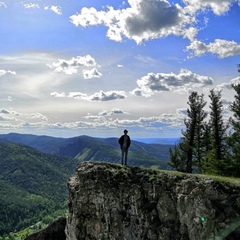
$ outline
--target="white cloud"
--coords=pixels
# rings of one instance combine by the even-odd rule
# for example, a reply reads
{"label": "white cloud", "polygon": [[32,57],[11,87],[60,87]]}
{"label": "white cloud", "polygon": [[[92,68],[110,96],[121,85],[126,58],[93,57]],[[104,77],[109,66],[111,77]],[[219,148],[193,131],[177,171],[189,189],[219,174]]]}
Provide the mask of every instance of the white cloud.
{"label": "white cloud", "polygon": [[207,8],[210,8],[216,15],[220,15],[228,11],[232,3],[236,1],[237,0],[183,0],[183,3],[186,4],[186,10],[192,14],[196,13],[198,11],[203,11]]}
{"label": "white cloud", "polygon": [[61,93],[56,92],[53,92],[50,94],[52,97],[63,98],[67,95],[63,92]]}
{"label": "white cloud", "polygon": [[104,25],[108,27],[107,35],[109,39],[117,41],[122,41],[123,37],[126,37],[135,41],[139,44],[147,40],[163,37],[173,34],[176,35],[182,35],[185,26],[195,21],[190,15],[183,13],[183,9],[177,4],[172,6],[167,0],[129,0],[129,8],[119,10],[115,10],[111,7],[108,7],[107,11],[98,11],[94,8],[82,8],[79,14],[72,15],[70,18],[71,22],[75,25],[84,27],[98,25]]}
{"label": "white cloud", "polygon": [[28,4],[23,4],[24,7],[29,9],[30,8],[39,8],[39,5],[38,4],[30,3]]}
{"label": "white cloud", "polygon": [[10,114],[10,111],[6,109],[2,109],[4,108],[0,109],[0,113],[6,114]]}
{"label": "white cloud", "polygon": [[43,9],[48,10],[50,10],[59,15],[63,14],[62,13],[61,7],[59,6],[47,6]]}
{"label": "white cloud", "polygon": [[96,65],[96,60],[89,55],[85,55],[87,56],[80,56],[74,57],[68,60],[60,59],[58,59],[58,62],[55,62],[47,65],[48,67],[54,70],[54,72],[58,72],[58,73],[62,72],[69,75],[77,73],[79,67],[91,67]]}
{"label": "white cloud", "polygon": [[182,110],[177,109],[175,113],[164,113],[159,116],[143,117],[139,117],[141,118],[130,120],[132,119],[117,119],[112,122],[119,127],[121,127],[136,128],[136,126],[143,131],[150,129],[154,131],[154,129],[159,131],[159,129],[163,129],[178,128],[183,126],[184,124],[184,118],[186,117],[185,112],[181,109]]}
{"label": "white cloud", "polygon": [[7,7],[7,6],[4,2],[0,2],[0,7],[8,8]]}
{"label": "white cloud", "polygon": [[123,114],[127,114],[125,112],[120,109],[115,108],[111,110],[103,110],[100,112],[99,113],[100,116],[109,116]]}
{"label": "white cloud", "polygon": [[[191,51],[193,55],[199,56],[207,52],[218,55],[220,59],[223,58],[240,54],[240,47],[236,42],[217,39],[213,42],[209,44],[196,40],[198,29],[197,25],[199,21],[197,18],[200,11],[207,14],[209,8],[212,10],[214,14],[221,15],[227,12],[236,0],[183,0],[184,6],[182,7],[177,4],[171,4],[166,0],[128,0],[129,6],[124,9],[113,9],[113,7],[108,7],[105,11],[101,10],[99,11],[93,7],[89,8],[83,7],[80,12],[70,17],[70,21],[75,25],[84,27],[100,25],[104,25],[108,27],[107,36],[110,39],[116,41],[121,41],[125,38],[132,39],[138,44],[148,40],[165,37],[170,35],[181,36],[190,40],[191,42],[187,49]],[[208,23],[208,19],[205,17],[204,23],[206,28]]]}
{"label": "white cloud", "polygon": [[83,75],[85,79],[98,78],[102,76],[102,74],[95,68],[88,70],[83,70]]}
{"label": "white cloud", "polygon": [[[70,92],[67,97],[76,99],[77,100],[83,100],[93,102],[101,101],[100,102],[116,100],[121,99],[125,99],[126,97],[125,92],[123,91],[109,91],[103,92],[105,91],[100,91],[88,96],[87,94],[79,92]],[[50,94],[53,97],[66,97],[65,93],[60,93],[54,92]]]}
{"label": "white cloud", "polygon": [[223,98],[221,100],[224,105],[227,105],[227,109],[228,108],[230,104],[234,103],[233,102],[227,99]]}
{"label": "white cloud", "polygon": [[32,113],[27,115],[26,114],[27,118],[34,119],[39,119],[43,121],[48,121],[49,119],[44,115],[38,112],[36,113]]}
{"label": "white cloud", "polygon": [[219,91],[220,91],[224,89],[225,88],[229,90],[232,90],[232,85],[240,84],[240,78],[238,77],[235,78],[231,80],[231,81],[227,83],[223,83],[219,84],[214,88]]}
{"label": "white cloud", "polygon": [[187,48],[187,50],[190,50],[194,56],[200,56],[206,53],[209,53],[218,55],[219,58],[224,58],[237,55],[240,55],[240,45],[233,41],[228,41],[219,39],[215,39],[214,42],[207,44],[204,43],[200,41],[194,40]]}
{"label": "white cloud", "polygon": [[185,69],[181,69],[179,74],[177,75],[174,73],[165,74],[167,73],[161,73],[153,74],[155,73],[150,73],[147,75],[138,80],[137,81],[138,88],[134,89],[131,93],[137,96],[143,96],[148,97],[154,94],[155,93],[169,91],[173,91],[177,93],[180,93],[185,92],[189,90],[193,87],[202,87],[207,85],[211,85],[213,83],[213,79],[209,77],[205,76],[202,76]]}
{"label": "white cloud", "polygon": [[104,116],[96,115],[91,115],[89,112],[86,117],[85,115],[83,118],[88,120],[97,121],[105,121],[105,117]]}
{"label": "white cloud", "polygon": [[77,100],[85,100],[87,98],[87,94],[79,92],[70,92],[68,95],[69,98],[73,98]]}
{"label": "white cloud", "polygon": [[16,75],[16,72],[7,70],[1,70],[0,68],[0,76],[7,75],[8,74],[12,75]]}
{"label": "white cloud", "polygon": [[99,91],[101,92],[96,92],[96,93],[86,98],[87,100],[92,101],[109,101],[121,99],[125,99],[126,97],[125,93],[123,92],[125,91],[109,91],[105,92],[103,91]]}

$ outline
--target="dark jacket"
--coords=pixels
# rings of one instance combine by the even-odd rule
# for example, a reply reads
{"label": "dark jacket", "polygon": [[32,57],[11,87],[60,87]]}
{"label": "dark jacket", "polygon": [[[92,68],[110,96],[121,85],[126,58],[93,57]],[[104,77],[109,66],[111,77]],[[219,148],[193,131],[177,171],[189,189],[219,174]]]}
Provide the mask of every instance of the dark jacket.
{"label": "dark jacket", "polygon": [[129,136],[127,135],[123,135],[119,138],[118,142],[120,145],[122,149],[124,142],[124,136],[125,136],[129,137],[127,139],[127,148],[129,148],[131,144],[131,141]]}

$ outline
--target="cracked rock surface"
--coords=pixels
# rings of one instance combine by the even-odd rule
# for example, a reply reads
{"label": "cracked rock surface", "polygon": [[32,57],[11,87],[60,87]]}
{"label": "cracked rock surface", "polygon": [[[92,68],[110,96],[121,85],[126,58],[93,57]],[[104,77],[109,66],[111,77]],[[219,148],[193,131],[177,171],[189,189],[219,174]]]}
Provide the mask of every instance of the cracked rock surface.
{"label": "cracked rock surface", "polygon": [[68,183],[69,193],[69,214],[65,231],[67,240],[102,240],[106,239],[117,240],[154,240],[158,239],[165,240],[195,240],[240,239],[240,235],[238,228],[240,225],[240,189],[236,187],[224,185],[207,178],[203,178],[192,175],[171,173],[135,167],[124,166],[113,164],[93,162],[85,162],[78,165],[76,172],[76,176],[70,179]]}

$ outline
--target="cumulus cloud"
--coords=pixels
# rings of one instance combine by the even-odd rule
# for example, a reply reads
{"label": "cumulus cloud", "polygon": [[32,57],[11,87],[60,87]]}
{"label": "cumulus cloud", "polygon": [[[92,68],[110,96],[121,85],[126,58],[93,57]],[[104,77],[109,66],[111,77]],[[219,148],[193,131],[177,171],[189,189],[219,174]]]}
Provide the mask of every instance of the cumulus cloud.
{"label": "cumulus cloud", "polygon": [[215,88],[216,90],[220,91],[224,89],[225,88],[229,90],[232,90],[232,85],[240,84],[240,78],[238,77],[235,78],[230,81],[230,82],[218,84]]}
{"label": "cumulus cloud", "polygon": [[6,114],[10,114],[10,111],[6,109],[2,109],[4,108],[0,109],[0,113]]}
{"label": "cumulus cloud", "polygon": [[233,41],[228,41],[219,39],[215,39],[214,42],[207,44],[204,43],[200,41],[195,40],[191,42],[191,44],[186,49],[192,51],[192,55],[196,56],[200,56],[206,53],[209,53],[218,55],[219,58],[224,58],[232,56],[239,55],[240,53],[240,45]]}
{"label": "cumulus cloud", "polygon": [[27,115],[28,118],[33,119],[39,119],[43,121],[48,121],[49,119],[44,115],[38,112],[36,113],[32,113]]}
{"label": "cumulus cloud", "polygon": [[60,59],[58,59],[58,62],[53,62],[52,64],[48,64],[47,66],[52,69],[55,71],[53,72],[58,72],[58,73],[62,72],[70,75],[78,72],[78,68],[81,67],[91,67],[96,65],[96,60],[89,55],[85,55],[87,56],[80,56],[74,57],[68,60]]}
{"label": "cumulus cloud", "polygon": [[111,7],[108,7],[106,11],[98,11],[94,8],[82,8],[80,12],[70,17],[70,21],[75,25],[84,27],[98,25],[104,25],[108,27],[107,35],[109,39],[117,41],[122,41],[123,37],[126,37],[135,41],[139,44],[146,40],[167,36],[171,34],[180,35],[184,27],[194,21],[190,15],[183,13],[183,9],[178,4],[172,5],[166,0],[129,0],[129,7],[125,9],[115,10]]}
{"label": "cumulus cloud", "polygon": [[7,70],[1,70],[0,68],[0,77],[4,75],[10,74],[11,75],[16,75],[16,72]]}
{"label": "cumulus cloud", "polygon": [[125,91],[109,91],[105,92],[101,91],[100,92],[96,92],[96,93],[92,95],[87,98],[90,101],[109,101],[121,99],[125,99],[126,97],[125,93],[123,92]]}
{"label": "cumulus cloud", "polygon": [[111,110],[103,110],[100,112],[99,113],[100,116],[112,116],[113,115],[126,114],[120,109],[115,108]]}
{"label": "cumulus cloud", "polygon": [[32,8],[39,8],[39,5],[38,4],[30,3],[28,4],[23,4],[24,7],[29,9]]}
{"label": "cumulus cloud", "polygon": [[186,4],[186,10],[191,13],[193,14],[200,10],[203,11],[207,8],[211,9],[216,15],[220,15],[228,11],[232,3],[236,1],[236,0],[197,0],[183,0],[184,4]]}
{"label": "cumulus cloud", "polygon": [[[100,91],[88,96],[87,94],[79,92],[70,92],[67,97],[76,99],[77,100],[83,100],[93,102],[101,101],[100,102],[116,100],[121,99],[125,99],[126,97],[125,92],[123,91],[109,91],[103,92],[105,91]],[[51,93],[52,98],[53,97],[64,97],[66,96],[65,93],[60,93],[62,94],[55,92]]]}
{"label": "cumulus cloud", "polygon": [[223,98],[222,98],[221,102],[222,100],[222,104],[227,105],[227,107],[233,103],[233,101]]}
{"label": "cumulus cloud", "polygon": [[[215,15],[221,15],[227,12],[236,0],[183,0],[184,7],[177,4],[171,4],[166,0],[128,0],[128,5],[124,4],[127,8],[115,9],[109,6],[104,10],[98,10],[92,7],[90,8],[83,7],[80,12],[75,14],[70,17],[70,21],[75,25],[84,27],[101,25],[105,25],[108,29],[106,34],[109,39],[116,41],[122,41],[125,37],[133,40],[138,44],[148,40],[165,37],[171,35],[180,36],[190,40],[190,45],[186,49],[191,51],[192,55],[199,56],[207,52],[218,55],[221,58],[223,58],[240,54],[240,47],[236,42],[217,39],[212,43],[206,44],[196,39],[199,28],[198,12],[207,13],[210,8]],[[205,28],[208,22],[207,18],[205,17]]]}
{"label": "cumulus cloud", "polygon": [[7,6],[4,2],[0,2],[0,7],[8,8],[7,7]]}
{"label": "cumulus cloud", "polygon": [[83,75],[85,79],[98,78],[102,76],[102,74],[95,68],[88,70],[83,70]]}
{"label": "cumulus cloud", "polygon": [[69,98],[73,98],[77,100],[87,100],[87,96],[88,98],[87,94],[79,92],[70,92],[68,95]]}
{"label": "cumulus cloud", "polygon": [[114,123],[114,117],[122,115],[128,114],[120,109],[114,108],[110,110],[104,110],[100,111],[97,115],[93,115],[89,113],[85,116],[83,118],[85,119],[99,122],[100,121],[106,123],[102,126],[106,125],[104,126],[111,124],[112,126],[117,124]]}
{"label": "cumulus cloud", "polygon": [[143,130],[144,129],[158,129],[162,128],[166,129],[166,127],[170,127],[167,129],[183,126],[184,122],[184,119],[186,116],[185,112],[181,109],[177,109],[175,113],[164,113],[159,116],[143,117],[141,117],[137,119],[117,119],[114,121],[117,126],[124,126],[129,128],[139,126],[137,127]]}
{"label": "cumulus cloud", "polygon": [[52,92],[50,95],[53,97],[64,98],[66,96],[64,92],[60,93],[56,92]]}
{"label": "cumulus cloud", "polygon": [[63,14],[62,13],[61,7],[59,6],[47,6],[43,9],[48,10],[50,10],[59,15]]}
{"label": "cumulus cloud", "polygon": [[137,96],[143,96],[148,97],[158,92],[173,91],[179,93],[183,92],[181,91],[186,91],[193,87],[201,87],[205,86],[210,85],[213,83],[213,79],[207,76],[202,76],[192,72],[186,69],[181,69],[179,74],[171,73],[167,74],[165,73],[161,73],[153,74],[155,73],[150,73],[147,75],[138,80],[137,81],[138,88],[134,89],[131,93]]}

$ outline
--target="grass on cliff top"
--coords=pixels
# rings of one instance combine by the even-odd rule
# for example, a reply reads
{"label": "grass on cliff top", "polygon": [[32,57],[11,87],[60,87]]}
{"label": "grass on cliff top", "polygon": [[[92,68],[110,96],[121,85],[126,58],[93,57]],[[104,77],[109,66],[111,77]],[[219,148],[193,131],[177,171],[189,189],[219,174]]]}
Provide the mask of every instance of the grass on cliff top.
{"label": "grass on cliff top", "polygon": [[192,177],[196,177],[208,179],[212,179],[213,181],[218,182],[225,185],[225,184],[229,185],[233,185],[239,187],[240,187],[240,178],[231,177],[219,176],[215,175],[199,174],[192,174],[179,172],[175,171],[159,170],[157,170],[163,173],[167,173],[169,174],[187,176]]}
{"label": "grass on cliff top", "polygon": [[[195,178],[199,178],[210,179],[216,182],[220,183],[224,185],[232,185],[238,187],[240,187],[240,178],[229,177],[213,175],[201,174],[192,174],[174,171],[166,170],[161,170],[156,166],[157,167],[152,166],[151,168],[139,167],[147,171],[149,171],[150,174],[150,171],[153,179],[154,177],[153,175],[160,173],[164,173],[173,175],[186,176]],[[127,171],[126,167],[119,164],[115,164],[119,166],[121,172]],[[134,166],[129,166],[132,167]],[[155,177],[157,177],[156,175]]]}
{"label": "grass on cliff top", "polygon": [[[152,171],[151,175],[154,175],[154,172],[159,173],[164,173],[174,175],[182,176],[186,176],[195,178],[195,177],[199,178],[210,179],[216,182],[218,182],[224,185],[232,185],[238,187],[240,187],[240,178],[230,177],[214,175],[202,174],[194,174],[179,172],[178,171],[164,170],[159,169],[158,166],[152,166],[151,168],[139,167],[147,171]],[[153,179],[153,176],[152,177]]]}
{"label": "grass on cliff top", "polygon": [[235,186],[240,187],[240,178],[228,177],[219,176],[209,175],[197,174],[197,176],[205,178],[210,178],[217,182],[219,182],[223,184],[226,183],[226,184],[230,184]]}

